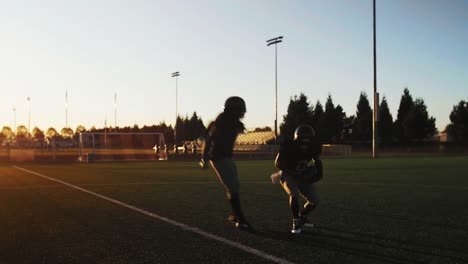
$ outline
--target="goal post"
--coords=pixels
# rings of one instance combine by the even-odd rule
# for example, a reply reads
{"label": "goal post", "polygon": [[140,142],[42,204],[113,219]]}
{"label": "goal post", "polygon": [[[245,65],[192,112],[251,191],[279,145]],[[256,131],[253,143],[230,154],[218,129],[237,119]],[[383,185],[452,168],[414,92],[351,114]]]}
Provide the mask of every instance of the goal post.
{"label": "goal post", "polygon": [[106,161],[121,160],[167,160],[167,153],[164,151],[165,147],[165,139],[163,133],[139,132],[126,132],[81,132],[79,135],[79,161],[84,162]]}

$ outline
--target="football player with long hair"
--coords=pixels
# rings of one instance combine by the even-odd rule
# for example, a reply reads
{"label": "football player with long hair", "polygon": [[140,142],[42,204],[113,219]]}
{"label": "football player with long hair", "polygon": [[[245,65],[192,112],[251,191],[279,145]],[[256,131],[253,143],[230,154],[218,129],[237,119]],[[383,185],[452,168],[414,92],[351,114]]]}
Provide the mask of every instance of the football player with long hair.
{"label": "football player with long hair", "polygon": [[240,97],[236,96],[231,96],[225,102],[223,112],[217,116],[216,120],[208,126],[201,160],[199,164],[203,169],[208,161],[214,170],[225,189],[227,197],[232,209],[232,214],[228,218],[237,228],[250,231],[253,231],[253,229],[244,216],[240,201],[239,188],[239,179],[236,165],[232,158],[233,154],[233,148],[237,135],[245,130],[244,124],[240,121],[244,116],[246,112],[246,105],[244,100]]}

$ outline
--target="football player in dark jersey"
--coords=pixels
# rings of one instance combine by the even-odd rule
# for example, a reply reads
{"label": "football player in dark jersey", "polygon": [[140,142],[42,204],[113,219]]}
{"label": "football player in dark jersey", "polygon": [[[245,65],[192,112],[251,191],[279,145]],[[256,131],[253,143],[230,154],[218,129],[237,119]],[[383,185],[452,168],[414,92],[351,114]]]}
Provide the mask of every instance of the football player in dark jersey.
{"label": "football player in dark jersey", "polygon": [[218,115],[215,121],[208,126],[204,149],[202,154],[202,158],[199,164],[204,169],[208,160],[226,191],[227,198],[232,208],[232,214],[228,219],[235,224],[236,228],[253,231],[252,227],[246,220],[241,207],[239,193],[239,182],[236,164],[232,159],[233,153],[233,148],[237,135],[245,130],[244,124],[239,120],[244,117],[246,110],[246,105],[244,100],[236,95],[227,99],[224,106],[224,112]]}
{"label": "football player in dark jersey", "polygon": [[[289,203],[292,213],[293,222],[291,232],[294,234],[301,234],[303,225],[313,225],[307,222],[307,214],[317,207],[320,202],[316,192],[314,183],[321,179],[323,174],[322,163],[319,157],[321,153],[321,145],[316,138],[314,129],[310,126],[304,124],[297,127],[295,131],[293,139],[285,139],[281,142],[279,153],[276,158],[275,165],[280,171],[271,175],[271,179],[273,183],[280,182],[282,186],[289,196]],[[306,201],[304,207],[300,212],[299,205],[299,195],[302,195]]]}

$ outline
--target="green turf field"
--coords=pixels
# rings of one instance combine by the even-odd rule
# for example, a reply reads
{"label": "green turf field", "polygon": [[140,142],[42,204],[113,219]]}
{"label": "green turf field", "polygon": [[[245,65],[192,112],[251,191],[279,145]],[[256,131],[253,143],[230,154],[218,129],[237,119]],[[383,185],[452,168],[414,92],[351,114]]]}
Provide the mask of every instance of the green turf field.
{"label": "green turf field", "polygon": [[[191,162],[113,163],[79,164],[44,164],[36,163],[0,164],[0,263],[272,263],[272,259],[284,263],[468,263],[468,157],[442,157],[414,158],[383,158],[375,160],[365,158],[324,160],[325,178],[317,186],[322,202],[311,219],[317,226],[298,236],[290,234],[290,216],[287,196],[279,186],[269,183],[269,175],[275,170],[271,161],[238,161],[241,184],[241,198],[247,218],[257,230],[255,234],[240,232],[227,222],[229,207],[222,188],[212,170],[200,170]],[[93,192],[91,194],[39,176],[31,172],[56,179]],[[106,200],[104,196],[145,211],[154,215],[148,215]]]}

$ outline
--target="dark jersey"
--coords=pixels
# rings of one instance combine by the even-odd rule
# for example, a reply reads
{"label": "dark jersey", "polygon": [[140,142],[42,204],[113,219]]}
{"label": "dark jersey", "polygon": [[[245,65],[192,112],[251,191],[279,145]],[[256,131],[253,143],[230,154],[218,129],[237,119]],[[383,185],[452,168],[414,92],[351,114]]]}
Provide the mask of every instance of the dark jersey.
{"label": "dark jersey", "polygon": [[275,163],[279,170],[290,172],[296,175],[300,175],[306,172],[309,166],[311,161],[313,160],[321,178],[322,172],[322,165],[319,156],[321,153],[321,144],[313,139],[308,141],[290,140],[285,140],[280,146],[279,154]]}
{"label": "dark jersey", "polygon": [[205,146],[203,157],[205,159],[218,160],[224,158],[228,158],[232,157],[233,153],[233,146],[238,134],[245,130],[244,124],[240,122],[238,118],[225,112],[219,115],[214,122],[213,122],[208,126],[207,131]]}

